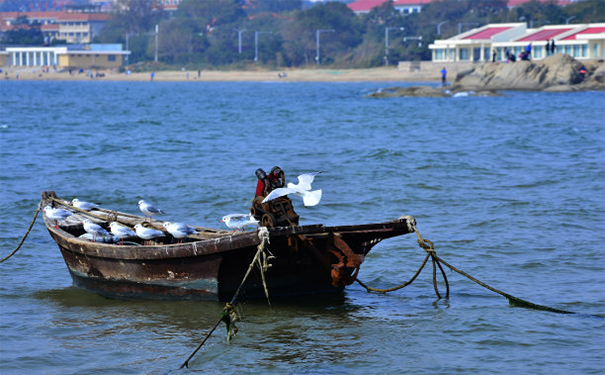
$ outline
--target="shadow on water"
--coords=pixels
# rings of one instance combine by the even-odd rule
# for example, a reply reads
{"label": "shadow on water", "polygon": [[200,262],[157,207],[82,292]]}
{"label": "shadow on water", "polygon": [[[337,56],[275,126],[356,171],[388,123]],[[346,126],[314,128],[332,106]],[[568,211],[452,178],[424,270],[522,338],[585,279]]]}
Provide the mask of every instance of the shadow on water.
{"label": "shadow on water", "polygon": [[[123,319],[128,320],[150,321],[156,324],[187,330],[209,327],[219,319],[225,303],[213,301],[174,301],[152,300],[120,300],[107,298],[75,287],[33,292],[33,298],[49,301],[57,306],[56,313],[73,313],[77,311],[88,319],[95,317],[110,316],[115,320]],[[266,300],[251,300],[237,303],[237,310],[240,321],[274,321],[277,315],[280,320],[305,316],[310,317],[327,314],[342,319],[364,308],[353,300],[346,298],[344,293],[333,293],[333,294],[272,298],[270,306]]]}

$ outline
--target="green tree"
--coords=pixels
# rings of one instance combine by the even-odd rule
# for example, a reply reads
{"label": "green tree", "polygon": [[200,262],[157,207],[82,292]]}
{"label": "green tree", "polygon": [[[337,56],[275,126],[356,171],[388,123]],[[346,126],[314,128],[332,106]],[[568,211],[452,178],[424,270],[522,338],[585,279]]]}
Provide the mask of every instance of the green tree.
{"label": "green tree", "polygon": [[271,13],[280,13],[289,12],[302,9],[302,1],[300,0],[244,0],[243,8],[248,15],[262,14],[266,12]]}
{"label": "green tree", "polygon": [[41,30],[41,26],[37,21],[30,24],[28,20],[27,16],[18,16],[15,21],[12,29],[6,32],[3,39],[3,44],[16,45],[42,45],[44,42],[43,34]]}
{"label": "green tree", "polygon": [[322,63],[329,64],[335,61],[338,51],[349,52],[362,42],[360,26],[354,14],[345,4],[338,2],[320,3],[311,8],[296,13],[292,24],[282,31],[284,38],[284,52],[288,60],[295,65],[308,65],[316,62],[316,42],[317,30],[334,30],[334,32],[320,33],[320,58]]}
{"label": "green tree", "polygon": [[574,17],[570,23],[600,23],[605,22],[605,2],[602,0],[584,0],[572,4],[563,8],[563,11],[566,13],[565,16],[570,17]]}

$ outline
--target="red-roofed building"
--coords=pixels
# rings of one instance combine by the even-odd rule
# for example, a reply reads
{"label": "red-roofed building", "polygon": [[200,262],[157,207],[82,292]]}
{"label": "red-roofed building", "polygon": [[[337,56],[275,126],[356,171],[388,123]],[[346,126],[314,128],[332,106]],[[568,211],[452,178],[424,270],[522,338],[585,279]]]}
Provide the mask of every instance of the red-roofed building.
{"label": "red-roofed building", "polygon": [[347,7],[357,14],[369,13],[373,8],[378,7],[384,3],[389,0],[358,0],[348,4]]}
{"label": "red-roofed building", "polygon": [[526,23],[511,23],[509,24],[489,24],[482,27],[471,30],[445,40],[437,40],[428,47],[432,50],[433,61],[443,62],[466,61],[489,61],[492,53],[491,48],[492,44],[499,41],[504,41],[519,37],[526,33]]}
{"label": "red-roofed building", "polygon": [[395,9],[404,14],[408,14],[417,13],[421,11],[423,6],[425,6],[433,0],[358,0],[348,4],[347,6],[357,14],[361,14],[370,12],[374,8],[380,6],[388,1],[392,1],[394,9]]}
{"label": "red-roofed building", "polygon": [[[522,5],[532,0],[508,0],[507,4],[509,8],[513,8]],[[564,6],[572,4],[575,1],[571,0],[560,0],[556,1],[556,4],[560,6]],[[551,1],[553,0],[536,0],[539,2],[546,3]]]}
{"label": "red-roofed building", "polygon": [[517,55],[531,45],[531,58],[535,60],[543,59],[551,53],[550,48],[546,48],[547,42],[550,47],[554,41],[556,49],[555,53],[565,53],[577,59],[596,59],[605,57],[605,24],[577,24],[573,25],[548,25],[537,29],[529,30],[527,34],[523,36],[507,42],[494,43],[493,47],[496,51],[499,58],[504,59],[505,50],[508,50]]}
{"label": "red-roofed building", "polygon": [[550,47],[554,40],[556,52],[568,54],[577,59],[605,59],[605,24],[553,25],[544,26],[537,29],[527,29],[525,22],[515,24],[492,24],[474,29],[445,40],[437,40],[428,47],[432,50],[432,60],[436,62],[489,61],[494,58],[498,61],[506,60],[507,52],[517,56],[527,49],[531,49],[531,59],[538,60],[545,58],[550,54],[550,48],[546,49],[547,42]]}
{"label": "red-roofed building", "polygon": [[49,42],[55,39],[64,39],[67,43],[78,44],[83,44],[90,43],[94,35],[100,32],[100,31],[110,19],[112,15],[105,13],[88,13],[57,11],[49,11],[47,12],[0,12],[0,34],[13,29],[16,19],[23,16],[27,17],[29,23],[37,22],[42,25],[41,29],[46,40]]}

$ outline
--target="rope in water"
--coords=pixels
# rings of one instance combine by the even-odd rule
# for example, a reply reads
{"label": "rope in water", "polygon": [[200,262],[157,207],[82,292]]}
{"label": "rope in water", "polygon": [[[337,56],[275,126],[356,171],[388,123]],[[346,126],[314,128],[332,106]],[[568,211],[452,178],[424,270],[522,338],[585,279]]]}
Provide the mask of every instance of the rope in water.
{"label": "rope in water", "polygon": [[0,264],[1,263],[13,256],[21,247],[28,236],[34,224],[41,209],[41,202],[39,203],[29,227],[18,245],[9,255],[0,260]]}
{"label": "rope in water", "polygon": [[415,226],[412,227],[418,238],[418,245],[428,253],[418,270],[410,280],[396,287],[384,289],[380,289],[369,287],[359,280],[355,280],[369,292],[375,292],[384,293],[397,290],[409,285],[415,280],[422,270],[431,256],[433,264],[433,283],[438,298],[441,298],[437,285],[436,274],[436,266],[438,266],[443,276],[447,291],[446,298],[449,298],[449,284],[446,276],[441,264],[445,265],[452,270],[464,276],[485,288],[503,296],[508,299],[510,306],[521,307],[563,314],[576,314],[573,312],[567,311],[533,303],[514,296],[497,289],[486,284],[477,279],[465,272],[451,265],[438,256],[435,251],[433,242],[423,238]]}
{"label": "rope in water", "polygon": [[203,340],[193,352],[180,367],[181,369],[184,367],[188,367],[189,362],[201,348],[214,332],[221,322],[225,322],[227,326],[228,338],[229,340],[237,331],[236,327],[232,333],[231,328],[236,318],[236,314],[233,308],[242,289],[244,284],[255,265],[259,265],[262,276],[264,290],[268,301],[269,301],[268,289],[265,283],[264,272],[268,266],[265,259],[264,261],[264,265],[260,263],[263,257],[266,245],[269,241],[269,234],[266,227],[261,227],[258,234],[261,239],[261,243],[257,247],[257,251],[243,279],[230,302],[226,304],[222,311],[221,316]]}

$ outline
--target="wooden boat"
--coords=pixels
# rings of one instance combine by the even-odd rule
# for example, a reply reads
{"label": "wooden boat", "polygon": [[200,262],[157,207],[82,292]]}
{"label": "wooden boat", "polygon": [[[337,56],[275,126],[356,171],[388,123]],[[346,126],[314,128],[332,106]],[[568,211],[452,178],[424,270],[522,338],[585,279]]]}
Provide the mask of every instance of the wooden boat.
{"label": "wooden boat", "polygon": [[[398,220],[371,224],[339,226],[309,225],[278,227],[237,232],[200,227],[194,227],[198,232],[185,238],[179,243],[168,233],[149,244],[138,238],[128,238],[121,244],[117,242],[104,243],[105,239],[89,240],[83,228],[83,220],[88,219],[106,228],[111,220],[130,227],[147,220],[141,216],[102,209],[95,209],[89,213],[75,209],[66,201],[59,199],[53,191],[42,193],[41,207],[52,206],[70,210],[75,213],[57,226],[55,221],[43,215],[45,224],[51,236],[58,245],[75,285],[107,297],[123,299],[185,299],[229,301],[237,291],[262,242],[267,245],[263,255],[266,272],[262,273],[255,268],[242,287],[238,300],[264,297],[263,275],[270,297],[339,292],[354,281],[360,266],[368,252],[383,239],[413,233],[415,223],[413,217],[402,217]],[[161,222],[152,219],[151,224],[157,228],[161,227]],[[265,237],[258,235],[265,232]]]}

